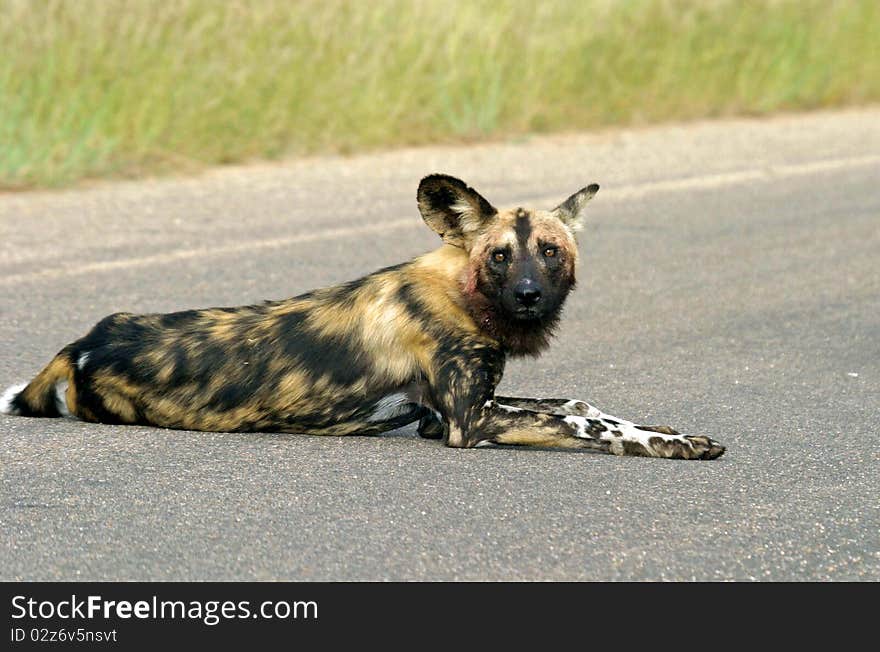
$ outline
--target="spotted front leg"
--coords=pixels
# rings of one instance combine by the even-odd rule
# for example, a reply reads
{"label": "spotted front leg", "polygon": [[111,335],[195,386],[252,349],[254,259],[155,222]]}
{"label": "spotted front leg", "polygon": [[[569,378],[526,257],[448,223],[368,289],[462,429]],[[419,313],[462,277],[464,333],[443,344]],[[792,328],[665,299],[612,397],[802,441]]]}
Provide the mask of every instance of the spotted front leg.
{"label": "spotted front leg", "polygon": [[586,448],[615,454],[683,459],[714,459],[725,453],[725,447],[706,436],[684,435],[667,426],[646,426],[608,415],[583,401],[560,399],[529,399],[497,397],[495,401],[487,402],[478,421],[474,425],[474,437],[480,440],[475,445],[502,444],[562,448]]}
{"label": "spotted front leg", "polygon": [[543,413],[562,415],[587,416],[594,417],[603,413],[582,400],[572,399],[507,397],[496,396],[494,401],[507,407],[513,407]]}

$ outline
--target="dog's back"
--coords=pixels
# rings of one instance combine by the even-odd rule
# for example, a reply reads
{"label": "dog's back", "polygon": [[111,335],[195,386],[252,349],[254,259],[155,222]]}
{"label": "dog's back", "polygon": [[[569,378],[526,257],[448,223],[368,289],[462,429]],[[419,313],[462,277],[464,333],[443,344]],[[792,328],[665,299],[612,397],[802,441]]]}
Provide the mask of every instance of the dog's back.
{"label": "dog's back", "polygon": [[414,261],[378,271],[358,280],[285,300],[235,308],[216,308],[150,315],[114,314],[100,321],[87,335],[65,347],[43,372],[10,399],[8,412],[29,416],[55,417],[70,414],[92,421],[215,431],[269,430],[342,434],[387,429],[387,421],[413,419],[437,356],[450,355],[468,339],[491,341],[482,335],[465,309],[456,288],[468,258],[463,250],[447,245]]}

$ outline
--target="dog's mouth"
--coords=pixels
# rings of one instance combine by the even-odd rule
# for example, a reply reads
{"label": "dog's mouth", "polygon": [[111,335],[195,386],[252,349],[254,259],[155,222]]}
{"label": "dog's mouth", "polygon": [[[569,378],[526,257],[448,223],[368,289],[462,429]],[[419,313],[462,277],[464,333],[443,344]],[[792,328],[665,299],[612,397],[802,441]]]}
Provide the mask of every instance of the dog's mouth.
{"label": "dog's mouth", "polygon": [[534,307],[518,307],[513,313],[514,318],[521,321],[532,321],[541,319],[544,315],[544,311]]}
{"label": "dog's mouth", "polygon": [[559,304],[547,296],[547,300],[543,299],[531,305],[523,305],[504,296],[496,305],[497,313],[505,319],[511,322],[516,322],[534,326],[533,322],[543,322],[552,317],[559,310]]}

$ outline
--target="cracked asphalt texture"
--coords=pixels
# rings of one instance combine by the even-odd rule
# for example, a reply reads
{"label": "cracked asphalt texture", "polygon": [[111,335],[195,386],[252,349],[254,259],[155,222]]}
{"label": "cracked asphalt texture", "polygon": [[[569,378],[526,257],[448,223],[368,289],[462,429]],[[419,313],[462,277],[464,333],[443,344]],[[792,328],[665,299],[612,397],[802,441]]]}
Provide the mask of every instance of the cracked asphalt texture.
{"label": "cracked asphalt texture", "polygon": [[326,438],[302,435],[201,433],[0,416],[0,580],[880,580],[880,109],[870,109],[563,135],[468,147],[440,147],[219,169],[193,178],[97,183],[71,190],[0,195],[0,386],[30,379],[59,349],[112,311],[154,312],[276,299],[352,278],[425,252],[439,242],[418,217],[414,194],[420,177],[438,171],[462,177],[495,204],[550,207],[589,182],[601,183],[582,240],[579,280],[552,348],[539,359],[510,362],[499,393],[585,399],[612,415],[713,436],[729,449],[715,462],[668,461],[571,452],[502,449],[454,450],[417,437],[412,426],[381,437]]}

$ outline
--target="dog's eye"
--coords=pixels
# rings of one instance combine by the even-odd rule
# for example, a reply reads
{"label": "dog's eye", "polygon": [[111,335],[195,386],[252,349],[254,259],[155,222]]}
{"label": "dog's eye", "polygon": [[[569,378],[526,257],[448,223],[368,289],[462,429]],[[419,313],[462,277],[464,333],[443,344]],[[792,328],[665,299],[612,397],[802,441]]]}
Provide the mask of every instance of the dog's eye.
{"label": "dog's eye", "polygon": [[544,247],[543,254],[545,257],[550,258],[557,256],[558,251],[557,247],[553,246]]}
{"label": "dog's eye", "polygon": [[507,257],[506,253],[502,251],[495,251],[492,255],[492,260],[498,263],[502,263],[506,261]]}

